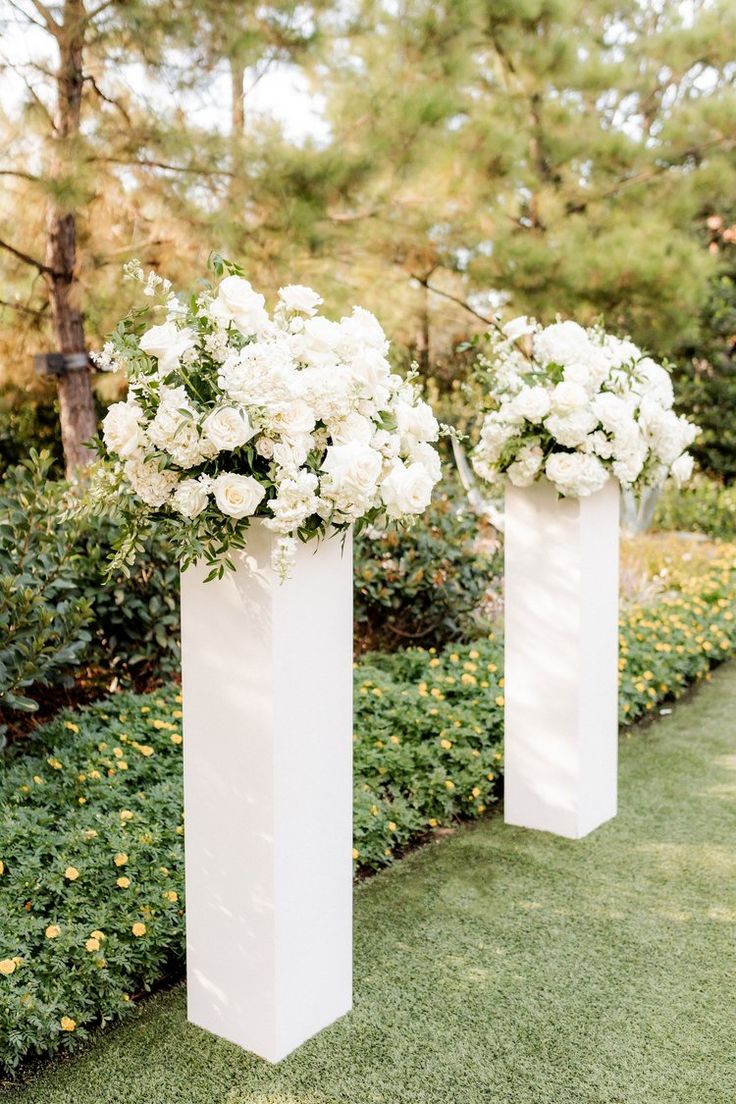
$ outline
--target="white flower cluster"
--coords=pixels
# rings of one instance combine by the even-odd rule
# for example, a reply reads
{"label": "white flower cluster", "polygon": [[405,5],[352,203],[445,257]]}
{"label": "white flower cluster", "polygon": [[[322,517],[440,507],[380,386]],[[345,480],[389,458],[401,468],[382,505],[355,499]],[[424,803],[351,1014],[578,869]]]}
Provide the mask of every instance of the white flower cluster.
{"label": "white flower cluster", "polygon": [[674,398],[670,374],[629,340],[622,340],[595,328],[586,329],[572,321],[559,321],[545,328],[522,316],[506,325],[501,336],[492,338],[492,353],[481,369],[488,376],[492,409],[485,417],[472,461],[477,474],[492,483],[506,475],[514,485],[524,487],[545,476],[563,496],[579,497],[597,492],[612,475],[625,487],[634,489],[663,482],[670,472],[681,483],[692,474],[693,460],[686,451],[700,430],[672,409]]}
{"label": "white flower cluster", "polygon": [[103,442],[122,467],[125,479],[151,511],[162,511],[191,523],[200,516],[242,519],[258,514],[278,536],[278,568],[284,572],[293,556],[295,539],[323,534],[330,526],[345,527],[358,520],[401,519],[424,512],[440,474],[440,458],[432,444],[438,437],[438,422],[411,382],[393,373],[387,358],[388,342],[375,316],[358,307],[338,323],[316,313],[323,299],[311,288],[293,285],[281,289],[271,318],[263,297],[239,274],[223,278],[214,294],[202,294],[190,310],[169,294],[165,321],[148,329],[133,344],[128,337],[105,347],[104,361],[111,366],[126,360],[130,382],[127,400],[111,406],[103,422]]}

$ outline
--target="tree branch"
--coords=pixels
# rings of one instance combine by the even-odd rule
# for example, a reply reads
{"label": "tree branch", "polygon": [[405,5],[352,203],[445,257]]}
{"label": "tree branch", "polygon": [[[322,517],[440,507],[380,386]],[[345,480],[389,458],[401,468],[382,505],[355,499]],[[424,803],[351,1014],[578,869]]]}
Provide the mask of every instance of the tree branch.
{"label": "tree branch", "polygon": [[427,290],[458,305],[470,313],[478,319],[488,325],[498,325],[494,318],[490,318],[485,316],[476,310],[469,304],[465,300],[431,284],[428,277],[423,277],[410,272],[410,277]]}
{"label": "tree branch", "polygon": [[57,275],[54,270],[47,265],[26,253],[18,249],[2,239],[0,239],[0,248],[4,249],[12,255],[26,264],[37,269],[41,273],[51,276]]}
{"label": "tree branch", "polygon": [[47,29],[54,37],[57,37],[62,28],[55,20],[50,10],[39,0],[30,0],[33,6],[42,18]]}
{"label": "tree branch", "polygon": [[24,305],[1,299],[0,300],[0,306],[9,308],[22,313],[38,317],[43,317],[45,313],[46,308],[38,309],[31,308]]}
{"label": "tree branch", "polygon": [[120,102],[108,96],[101,90],[92,74],[86,73],[83,78],[84,81],[90,84],[94,91],[101,100],[116,108],[121,114],[127,124],[131,126],[131,119],[128,113]]}

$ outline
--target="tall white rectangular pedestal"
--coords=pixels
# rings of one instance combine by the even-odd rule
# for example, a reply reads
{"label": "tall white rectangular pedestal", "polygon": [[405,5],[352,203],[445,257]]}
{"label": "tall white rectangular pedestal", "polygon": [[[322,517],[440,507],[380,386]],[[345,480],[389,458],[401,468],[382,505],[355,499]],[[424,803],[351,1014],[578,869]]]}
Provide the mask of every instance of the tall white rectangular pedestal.
{"label": "tall white rectangular pedestal", "polygon": [[182,573],[182,620],[188,1017],[192,1022],[274,1063],[352,1008],[352,554],[350,537],[343,548],[341,536],[300,546],[291,579],[281,584],[270,569],[272,535],[257,521],[249,528],[247,553],[236,553],[237,572],[204,584],[207,567],[200,563]]}
{"label": "tall white rectangular pedestal", "polygon": [[619,484],[612,478],[598,493],[579,499],[561,498],[546,479],[523,489],[509,485],[506,492],[505,527],[505,746],[504,802],[506,822],[575,838],[582,837],[617,813],[617,744]]}

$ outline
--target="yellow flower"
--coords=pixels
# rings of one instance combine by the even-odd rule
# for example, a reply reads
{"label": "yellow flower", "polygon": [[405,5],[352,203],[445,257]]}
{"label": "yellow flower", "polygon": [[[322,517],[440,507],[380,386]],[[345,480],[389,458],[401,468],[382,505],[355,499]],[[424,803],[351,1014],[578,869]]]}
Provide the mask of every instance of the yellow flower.
{"label": "yellow flower", "polygon": [[133,820],[134,815],[132,811],[126,809],[122,809],[119,814],[121,821],[126,822]]}
{"label": "yellow flower", "polygon": [[178,733],[174,733],[170,736],[170,740],[173,744],[177,745],[182,743],[182,735]]}
{"label": "yellow flower", "polygon": [[448,750],[452,747],[452,742],[446,739],[442,739],[440,742],[440,745],[443,749]]}
{"label": "yellow flower", "polygon": [[359,852],[356,848],[352,848],[352,856],[353,860],[357,860],[359,857]]}
{"label": "yellow flower", "polygon": [[120,759],[123,755],[123,750],[119,747],[117,747],[113,749],[113,754],[116,758]]}
{"label": "yellow flower", "polygon": [[51,939],[57,938],[61,933],[61,929],[59,925],[53,924],[46,927],[45,934],[46,938]]}
{"label": "yellow flower", "polygon": [[396,823],[392,821],[389,821],[387,826],[389,830],[389,831],[394,832],[396,831],[397,827]]}
{"label": "yellow flower", "polygon": [[141,713],[146,714],[150,712],[150,707],[148,706],[142,706],[140,710]]}
{"label": "yellow flower", "polygon": [[130,879],[125,876],[120,876],[116,881],[116,885],[121,888],[128,888],[130,885]]}
{"label": "yellow flower", "polygon": [[144,923],[140,922],[135,922],[132,926],[131,930],[133,935],[137,937],[143,936],[146,932],[146,927]]}
{"label": "yellow flower", "polygon": [[0,876],[4,875],[5,868],[4,864],[2,860],[0,860]]}
{"label": "yellow flower", "polygon": [[99,930],[95,930],[90,933],[91,937],[97,939],[101,941],[105,939],[105,936],[103,932]]}
{"label": "yellow flower", "polygon": [[86,950],[91,953],[100,950],[100,940],[91,937],[86,940],[85,945]]}
{"label": "yellow flower", "polygon": [[396,745],[400,745],[400,739],[397,735],[392,735],[390,738],[390,742]]}
{"label": "yellow flower", "polygon": [[144,757],[151,757],[154,753],[154,749],[148,745],[144,745],[137,748]]}
{"label": "yellow flower", "polygon": [[428,821],[429,826],[433,828],[437,827],[438,822],[436,818],[430,818]]}
{"label": "yellow flower", "polygon": [[125,865],[128,861],[128,855],[122,852],[118,852],[114,857],[114,861],[115,865],[119,867]]}
{"label": "yellow flower", "polygon": [[90,828],[85,830],[83,834],[85,839],[91,839],[96,838],[98,834],[96,830]]}
{"label": "yellow flower", "polygon": [[78,879],[79,875],[78,869],[73,866],[68,866],[65,870],[65,877],[70,881],[74,881]]}
{"label": "yellow flower", "polygon": [[66,721],[63,726],[68,730],[74,733],[79,733],[79,726],[71,721]]}
{"label": "yellow flower", "polygon": [[472,790],[472,796],[476,798],[480,796],[481,792],[480,788],[476,786]]}
{"label": "yellow flower", "polygon": [[172,890],[166,890],[163,895],[165,899],[173,903],[175,903],[178,899],[178,895],[176,891]]}
{"label": "yellow flower", "polygon": [[70,1017],[66,1015],[61,1017],[60,1022],[60,1026],[63,1031],[71,1032],[75,1030],[77,1025],[75,1020]]}
{"label": "yellow flower", "polygon": [[89,774],[89,778],[93,780],[98,780],[102,777],[98,770],[92,770]]}
{"label": "yellow flower", "polygon": [[33,778],[34,783],[38,785],[42,785],[43,783],[43,779],[38,775],[34,775]]}
{"label": "yellow flower", "polygon": [[495,698],[495,702],[499,707],[503,707],[505,703],[505,699],[504,697],[500,695]]}
{"label": "yellow flower", "polygon": [[53,757],[49,757],[46,762],[54,769],[59,770],[63,769],[63,765],[57,758]]}
{"label": "yellow flower", "polygon": [[454,781],[447,779],[444,784],[447,789],[451,791],[455,788],[454,785]]}
{"label": "yellow flower", "polygon": [[184,716],[183,715],[182,711],[177,709],[172,711],[171,716],[176,719],[180,719]]}
{"label": "yellow flower", "polygon": [[177,694],[174,699],[176,703],[181,704],[183,699],[181,694]]}
{"label": "yellow flower", "polygon": [[7,976],[13,974],[16,968],[16,962],[12,959],[0,960],[0,975],[4,975]]}

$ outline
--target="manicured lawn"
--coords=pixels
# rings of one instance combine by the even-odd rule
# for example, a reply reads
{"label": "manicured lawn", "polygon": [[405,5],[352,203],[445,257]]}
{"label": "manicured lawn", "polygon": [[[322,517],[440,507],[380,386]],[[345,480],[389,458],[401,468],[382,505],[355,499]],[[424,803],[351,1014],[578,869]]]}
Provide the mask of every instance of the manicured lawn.
{"label": "manicured lawn", "polygon": [[5,1086],[1,1098],[23,1104],[421,1104],[733,1104],[736,1081],[733,980],[736,899],[736,664],[718,670],[712,683],[676,706],[674,713],[623,739],[620,816],[584,841],[573,842],[507,827],[494,815],[416,853],[356,889],[355,1012],[274,1068],[185,1023],[183,987],[146,1001],[138,1018],[94,1038],[85,1054],[48,1065],[22,1086]]}

